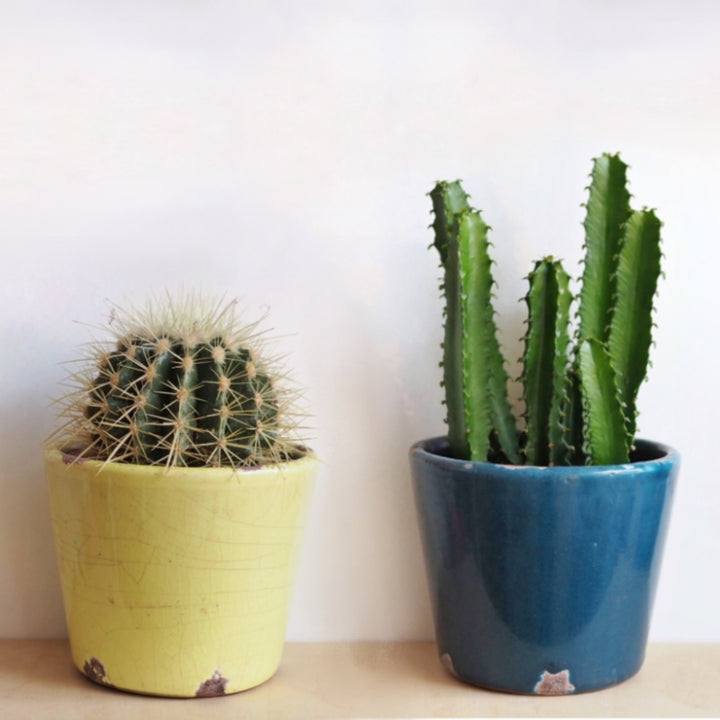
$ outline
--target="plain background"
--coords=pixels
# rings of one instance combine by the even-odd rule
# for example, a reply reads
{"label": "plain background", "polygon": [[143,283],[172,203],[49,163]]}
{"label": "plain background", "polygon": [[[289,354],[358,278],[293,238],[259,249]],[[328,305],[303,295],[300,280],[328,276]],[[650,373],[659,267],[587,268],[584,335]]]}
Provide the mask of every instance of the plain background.
{"label": "plain background", "polygon": [[664,224],[665,272],[656,313],[654,364],[640,398],[640,433],[681,449],[683,464],[652,628],[652,640],[720,641],[720,480],[713,458],[717,447],[720,146],[720,4],[708,0],[598,1],[591,0],[277,1],[24,0],[0,3],[0,358],[0,637],[58,637],[65,633],[41,460],[42,442],[55,425],[50,401],[79,347],[108,316],[108,301],[139,302],[149,293],[186,287],[242,298],[252,319],[269,308],[268,322],[314,410],[312,443],[323,459],[291,617],[290,640],[427,639],[432,630],[406,457],[411,441],[444,432],[439,369],[442,313],[438,261],[431,243],[428,192],[436,180],[462,178],[494,231],[499,322],[506,355],[520,356],[525,278],[535,259],[550,254],[563,258],[574,277],[580,273],[583,208],[592,157],[617,150],[629,164],[634,204],[655,207]]}

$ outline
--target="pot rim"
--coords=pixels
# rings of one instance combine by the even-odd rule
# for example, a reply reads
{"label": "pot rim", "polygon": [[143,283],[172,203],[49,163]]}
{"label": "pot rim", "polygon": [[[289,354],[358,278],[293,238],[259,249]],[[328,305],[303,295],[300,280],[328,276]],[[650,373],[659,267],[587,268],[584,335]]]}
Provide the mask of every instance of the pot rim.
{"label": "pot rim", "polygon": [[313,450],[307,446],[297,445],[302,454],[283,463],[241,467],[222,466],[218,467],[198,466],[194,467],[136,464],[77,457],[70,448],[63,448],[61,444],[52,444],[45,445],[44,454],[46,462],[60,462],[68,468],[82,468],[96,475],[111,473],[120,474],[129,479],[169,479],[173,481],[194,480],[199,474],[204,476],[203,481],[218,480],[225,480],[233,478],[242,479],[259,476],[264,474],[283,475],[289,472],[297,473],[318,463],[319,459]]}
{"label": "pot rim", "polygon": [[580,473],[587,475],[617,474],[618,472],[633,473],[651,472],[665,464],[678,464],[680,460],[680,453],[670,446],[651,440],[636,438],[635,443],[636,453],[648,456],[625,463],[609,465],[544,466],[503,464],[486,461],[474,461],[455,458],[446,453],[449,449],[448,436],[435,436],[415,442],[410,449],[410,455],[422,456],[431,464],[451,470],[473,470],[478,471],[484,468],[500,476],[516,477],[520,474],[540,472],[555,476],[576,476]]}

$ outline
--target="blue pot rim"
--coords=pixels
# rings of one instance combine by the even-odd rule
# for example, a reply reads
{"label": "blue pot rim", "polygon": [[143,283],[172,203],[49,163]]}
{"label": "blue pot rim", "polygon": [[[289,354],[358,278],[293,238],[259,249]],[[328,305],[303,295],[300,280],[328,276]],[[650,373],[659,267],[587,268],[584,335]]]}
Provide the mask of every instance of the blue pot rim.
{"label": "blue pot rim", "polygon": [[421,440],[413,444],[410,449],[410,455],[417,455],[422,457],[424,461],[441,469],[457,472],[465,470],[470,474],[485,474],[510,480],[530,476],[538,477],[538,473],[560,479],[583,477],[598,477],[621,474],[638,475],[649,473],[656,474],[662,465],[679,465],[680,455],[674,448],[658,442],[642,439],[635,439],[635,449],[630,462],[616,465],[550,466],[516,465],[458,459],[449,455],[449,444],[446,436],[438,436]]}

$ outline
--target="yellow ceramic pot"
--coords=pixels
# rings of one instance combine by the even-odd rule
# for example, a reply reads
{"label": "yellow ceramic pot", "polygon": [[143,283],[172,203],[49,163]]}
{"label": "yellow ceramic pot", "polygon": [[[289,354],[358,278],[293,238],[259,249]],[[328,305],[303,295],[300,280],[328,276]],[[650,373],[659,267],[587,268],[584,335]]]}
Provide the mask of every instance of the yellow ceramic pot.
{"label": "yellow ceramic pot", "polygon": [[246,690],[268,680],[279,667],[300,546],[318,462],[312,454],[276,467],[237,471],[211,468],[163,468],[93,461],[73,463],[55,447],[46,451],[46,468],[66,619],[74,664],[95,682],[134,692],[179,697],[218,695]]}

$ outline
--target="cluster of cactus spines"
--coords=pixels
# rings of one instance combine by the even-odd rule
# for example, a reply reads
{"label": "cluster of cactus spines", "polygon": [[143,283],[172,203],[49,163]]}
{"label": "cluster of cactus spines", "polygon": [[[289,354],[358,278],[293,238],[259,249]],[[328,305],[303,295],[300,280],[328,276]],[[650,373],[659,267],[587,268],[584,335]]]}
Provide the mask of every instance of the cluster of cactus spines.
{"label": "cluster of cactus spines", "polygon": [[137,312],[114,308],[110,328],[113,345],[93,344],[81,371],[71,375],[71,392],[62,400],[68,421],[62,432],[64,447],[74,449],[80,457],[136,464],[174,466],[245,467],[279,463],[304,451],[296,435],[301,414],[295,408],[296,392],[282,385],[283,376],[275,359],[265,357],[263,337],[256,323],[242,326],[235,315],[235,302],[205,301],[194,295],[175,301],[168,299]]}
{"label": "cluster of cactus spines", "polygon": [[[537,262],[528,278],[528,315],[523,354],[524,428],[519,432],[509,404],[507,390],[508,379],[497,338],[492,301],[493,277],[486,226],[477,210],[472,209],[459,182],[439,182],[430,194],[433,202],[435,241],[444,269],[443,288],[446,296],[443,370],[450,451],[457,458],[541,465],[614,464],[629,461],[636,430],[636,395],[646,373],[651,342],[652,306],[660,270],[660,222],[651,210],[632,211],[626,186],[626,166],[618,155],[605,154],[594,161],[585,222],[585,254],[580,297],[572,297],[569,277],[560,262],[549,256]],[[578,301],[575,347],[571,348],[571,304]]]}

